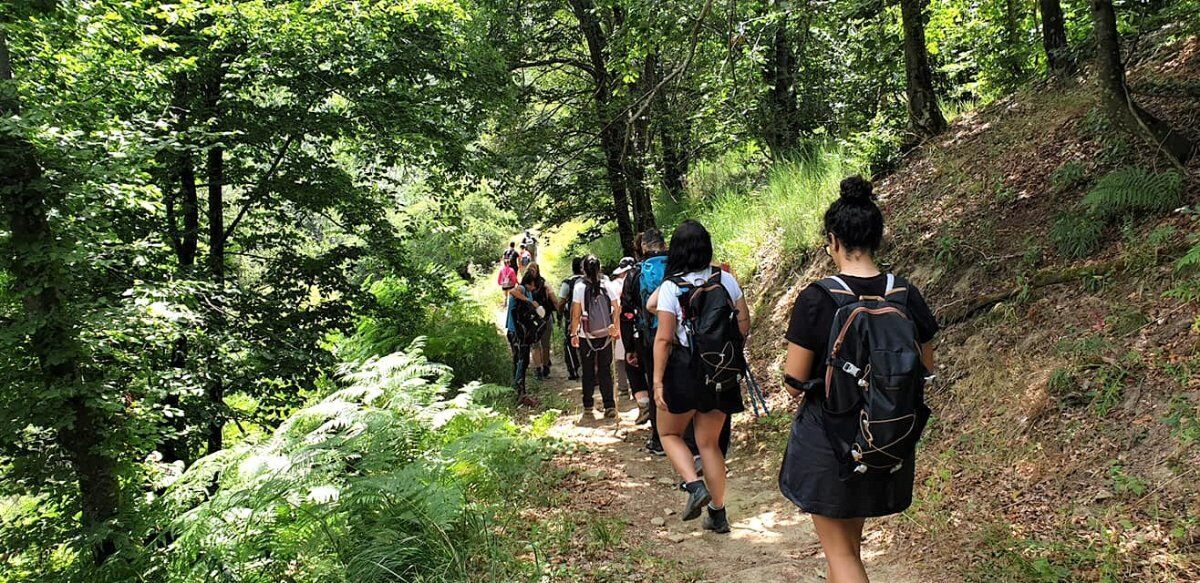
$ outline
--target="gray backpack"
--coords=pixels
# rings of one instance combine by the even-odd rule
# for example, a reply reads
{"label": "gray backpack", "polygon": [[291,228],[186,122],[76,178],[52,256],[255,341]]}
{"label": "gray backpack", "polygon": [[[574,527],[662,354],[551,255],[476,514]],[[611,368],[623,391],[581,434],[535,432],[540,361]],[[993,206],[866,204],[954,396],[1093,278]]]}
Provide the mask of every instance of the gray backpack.
{"label": "gray backpack", "polygon": [[582,320],[581,324],[583,332],[592,336],[608,336],[609,328],[612,324],[612,302],[602,281],[595,284],[585,281],[584,299],[582,307]]}

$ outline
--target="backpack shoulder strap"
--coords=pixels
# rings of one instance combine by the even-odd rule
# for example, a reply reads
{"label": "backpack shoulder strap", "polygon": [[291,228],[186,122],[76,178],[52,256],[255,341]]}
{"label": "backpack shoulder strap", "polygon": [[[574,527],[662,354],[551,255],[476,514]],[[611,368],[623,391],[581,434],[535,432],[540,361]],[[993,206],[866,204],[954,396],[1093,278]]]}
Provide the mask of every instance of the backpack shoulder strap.
{"label": "backpack shoulder strap", "polygon": [[838,308],[854,303],[858,301],[858,297],[844,280],[837,276],[830,276],[816,282],[816,285],[824,291],[831,297]]}
{"label": "backpack shoulder strap", "polygon": [[908,283],[905,279],[888,272],[887,277],[887,284],[885,290],[884,296],[887,301],[897,303],[903,305],[907,305],[908,293]]}

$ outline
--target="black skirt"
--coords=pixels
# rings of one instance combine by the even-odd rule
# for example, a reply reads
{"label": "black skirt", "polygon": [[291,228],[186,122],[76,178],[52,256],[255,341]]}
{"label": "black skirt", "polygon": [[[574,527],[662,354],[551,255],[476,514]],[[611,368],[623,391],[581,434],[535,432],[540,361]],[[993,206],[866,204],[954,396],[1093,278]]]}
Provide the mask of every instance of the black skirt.
{"label": "black skirt", "polygon": [[855,518],[884,516],[904,511],[911,504],[914,476],[914,459],[907,459],[901,469],[891,474],[856,476],[848,481],[839,479],[838,463],[825,435],[820,403],[806,399],[801,409],[795,418],[780,473],[780,488],[784,496],[808,513],[831,518]]}
{"label": "black skirt", "polygon": [[673,414],[682,414],[694,411],[705,413],[715,410],[719,410],[729,415],[745,411],[740,387],[732,388],[718,393],[700,381],[690,362],[690,353],[686,347],[675,345],[668,360],[664,378],[664,397],[669,412]]}

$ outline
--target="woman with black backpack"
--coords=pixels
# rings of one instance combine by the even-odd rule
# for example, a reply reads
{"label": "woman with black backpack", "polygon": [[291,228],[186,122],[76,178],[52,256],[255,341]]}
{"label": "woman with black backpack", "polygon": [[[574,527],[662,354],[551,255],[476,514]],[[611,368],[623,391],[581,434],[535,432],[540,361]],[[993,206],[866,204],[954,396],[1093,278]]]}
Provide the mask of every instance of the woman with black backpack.
{"label": "woman with black backpack", "polygon": [[517,394],[519,405],[535,406],[538,402],[526,393],[526,379],[530,361],[531,349],[540,339],[548,314],[545,307],[534,298],[533,291],[536,286],[538,277],[537,273],[527,269],[520,283],[509,290],[506,319],[507,336],[512,354],[512,385]]}
{"label": "woman with black backpack", "polygon": [[[684,521],[696,519],[708,506],[703,528],[726,534],[730,529],[725,509],[726,479],[725,459],[720,446],[720,436],[728,416],[744,410],[738,378],[745,368],[730,369],[732,380],[715,385],[698,373],[704,366],[697,360],[715,354],[694,350],[702,338],[696,333],[696,312],[709,307],[699,300],[700,294],[717,293],[729,326],[726,330],[727,342],[733,350],[724,356],[737,355],[728,362],[738,361],[743,365],[741,347],[750,325],[748,305],[739,284],[731,274],[712,264],[713,250],[710,234],[700,223],[688,219],[677,227],[670,242],[664,281],[648,302],[647,308],[658,314],[658,326],[653,349],[653,391],[657,407],[657,424],[662,444],[674,468],[684,481],[688,497],[682,516]],[[690,422],[694,424],[695,439],[704,468],[704,480],[699,478],[693,455],[682,437]]]}
{"label": "woman with black backpack", "polygon": [[[872,185],[856,175],[841,181],[839,199],[833,202],[824,215],[825,250],[835,264],[839,274],[806,287],[795,301],[786,335],[785,387],[793,397],[804,397],[793,424],[780,475],[780,488],[786,497],[810,515],[828,562],[829,583],[864,583],[868,581],[861,557],[861,541],[865,518],[899,513],[910,506],[914,476],[912,452],[924,421],[919,411],[896,433],[900,438],[881,437],[895,428],[885,426],[901,416],[885,415],[874,422],[863,404],[874,398],[871,392],[910,396],[925,414],[922,393],[925,372],[933,369],[932,340],[939,327],[918,288],[880,270],[873,258],[883,239],[884,223],[882,212],[873,200]],[[904,346],[880,356],[876,343],[887,344],[887,338],[858,343],[848,339],[878,316],[881,329],[904,341]],[[847,423],[852,436],[864,425],[868,448],[851,443],[841,456],[833,436]],[[889,457],[888,444],[905,443],[904,454]],[[829,402],[845,394],[851,395],[845,407]],[[836,320],[839,329],[834,350],[829,345]],[[865,462],[869,455],[881,456],[886,462]],[[836,384],[839,392],[829,392],[826,383]],[[833,353],[834,370],[827,365]]]}

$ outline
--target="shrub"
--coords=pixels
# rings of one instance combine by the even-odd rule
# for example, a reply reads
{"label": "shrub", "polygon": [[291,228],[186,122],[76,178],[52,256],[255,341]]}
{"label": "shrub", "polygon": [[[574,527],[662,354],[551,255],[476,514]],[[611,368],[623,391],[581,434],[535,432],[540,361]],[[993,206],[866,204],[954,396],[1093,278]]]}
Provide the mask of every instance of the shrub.
{"label": "shrub", "polygon": [[516,490],[540,458],[541,446],[503,417],[475,405],[471,396],[478,385],[469,386],[456,399],[445,401],[449,369],[425,360],[418,341],[410,349],[344,368],[338,388],[318,402],[293,414],[267,439],[257,444],[244,443],[199,460],[171,485],[159,505],[175,518],[163,526],[172,540],[163,549],[155,579],[184,581],[216,579],[246,581],[474,581],[473,561],[508,561],[493,540],[487,513],[473,502],[494,503]]}
{"label": "shrub", "polygon": [[903,142],[903,134],[891,127],[882,126],[873,128],[867,131],[851,135],[845,142],[845,147],[851,154],[856,166],[865,167],[872,176],[877,176],[889,173],[895,169],[902,158],[901,149]]}

